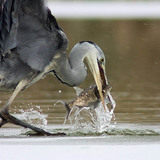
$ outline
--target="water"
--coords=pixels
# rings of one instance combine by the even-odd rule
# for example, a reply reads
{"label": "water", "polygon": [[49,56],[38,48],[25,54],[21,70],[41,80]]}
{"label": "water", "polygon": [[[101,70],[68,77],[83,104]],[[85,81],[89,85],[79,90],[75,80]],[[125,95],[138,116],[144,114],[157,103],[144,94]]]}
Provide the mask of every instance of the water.
{"label": "water", "polygon": [[[32,138],[22,134],[22,129],[10,124],[5,125],[4,127],[0,129],[0,147],[2,152],[6,153],[5,149],[6,145],[11,154],[15,149],[13,148],[15,144],[19,144],[18,150],[28,154],[29,149],[26,144],[31,145],[45,144],[46,146],[41,145],[39,153],[34,147],[32,156],[38,154],[42,155],[45,148],[47,146],[49,151],[57,151],[64,150],[64,155],[68,155],[70,152],[66,153],[64,148],[55,149],[53,145],[58,145],[62,144],[67,145],[81,144],[80,148],[73,146],[68,147],[70,150],[79,149],[83,155],[86,144],[91,145],[106,145],[100,147],[103,152],[99,155],[108,156],[117,156],[109,159],[116,159],[128,155],[138,155],[146,160],[147,159],[159,159],[160,137],[160,82],[160,60],[159,55],[160,51],[159,47],[160,37],[160,20],[120,20],[114,21],[110,20],[59,20],[59,25],[64,29],[70,41],[69,46],[69,50],[72,48],[73,44],[82,40],[91,40],[96,42],[103,50],[106,56],[106,70],[109,83],[112,87],[111,93],[116,102],[116,107],[114,111],[116,119],[113,118],[107,130],[100,132],[93,131],[87,133],[78,131],[73,133],[72,127],[68,121],[65,125],[63,125],[66,115],[66,108],[60,103],[53,105],[59,100],[70,101],[75,97],[75,93],[74,89],[62,84],[53,76],[48,76],[32,86],[25,91],[19,94],[10,108],[11,113],[22,116],[21,109],[26,113],[32,109],[47,121],[47,125],[45,127],[48,131],[55,132],[63,131],[68,135],[65,139],[61,137],[57,138],[47,138],[43,137],[39,138]],[[0,106],[3,106],[11,94],[8,92],[0,92]],[[84,83],[79,87],[86,88],[94,83],[92,75],[88,72],[89,75]],[[94,155],[97,153],[95,149],[89,146],[85,151],[90,155]],[[40,105],[40,109],[36,107]],[[87,110],[83,110],[86,114]],[[115,146],[115,150],[111,148]],[[115,155],[118,151],[119,154]]]}
{"label": "water", "polygon": [[[160,120],[160,91],[159,93],[160,85],[159,80],[160,76],[160,72],[159,68],[160,64],[159,53],[160,29],[160,21],[139,20],[135,21],[125,20],[110,21],[104,20],[60,20],[59,24],[65,31],[70,41],[69,46],[69,51],[76,42],[83,40],[91,40],[96,42],[103,50],[106,56],[106,70],[110,85],[112,86],[112,94],[117,104],[115,111],[116,119],[116,123],[126,123],[153,124],[159,124]],[[11,107],[11,112],[19,113],[20,109],[26,110],[33,107],[36,110],[37,105],[41,107],[43,114],[47,115],[48,124],[63,124],[66,113],[64,106],[60,104],[54,105],[57,100],[71,101],[75,96],[74,89],[62,84],[53,76],[49,76],[35,84],[26,90],[26,91],[19,94]],[[84,83],[79,87],[86,88],[95,83],[89,71],[89,75]],[[1,92],[0,95],[1,107],[12,93],[7,92]]]}
{"label": "water", "polygon": [[[160,85],[159,80],[160,76],[160,72],[159,68],[160,64],[159,55],[160,27],[160,21],[139,20],[137,21],[122,20],[116,21],[94,20],[81,20],[77,21],[67,20],[61,20],[59,23],[66,33],[70,41],[69,50],[77,42],[83,40],[91,40],[96,42],[103,50],[106,55],[106,69],[109,82],[113,88],[112,89],[112,95],[116,101],[117,105],[115,110],[116,120],[117,123],[126,123],[151,124],[159,124],[160,120],[160,91],[159,93]],[[60,104],[53,105],[56,101],[61,99],[67,101],[69,101],[75,97],[75,93],[73,89],[60,83],[54,76],[49,76],[35,84],[24,92],[20,93],[14,102],[11,108],[12,113],[16,112],[18,114],[20,109],[26,110],[33,107],[36,110],[37,105],[41,107],[42,113],[48,116],[47,118],[48,124],[63,124],[66,113],[64,106]],[[90,73],[88,73],[89,75],[86,80],[80,87],[85,88],[94,83],[93,79]],[[0,92],[1,107],[9,97],[11,93],[7,92]],[[31,103],[33,105],[27,105]]]}
{"label": "water", "polygon": [[[107,111],[105,112],[103,107],[101,103],[96,109],[88,108],[90,107],[85,107],[81,109],[80,109],[77,107],[73,107],[73,108],[69,117],[68,118],[70,123],[72,127],[72,129],[71,131],[76,133],[78,132],[87,133],[91,132],[96,133],[102,133],[102,132],[107,130],[110,125],[111,120],[113,116],[114,115],[110,113],[107,107],[106,108]],[[72,113],[73,112],[75,113]]]}

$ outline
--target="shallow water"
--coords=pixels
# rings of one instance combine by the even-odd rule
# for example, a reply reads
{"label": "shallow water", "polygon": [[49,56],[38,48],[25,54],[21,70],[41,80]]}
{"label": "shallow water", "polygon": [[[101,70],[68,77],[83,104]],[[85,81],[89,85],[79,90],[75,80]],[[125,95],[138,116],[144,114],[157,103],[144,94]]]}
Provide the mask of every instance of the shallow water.
{"label": "shallow water", "polygon": [[[101,133],[93,132],[86,133],[82,132],[73,132],[72,128],[69,124],[63,125],[66,114],[66,110],[64,106],[60,104],[53,105],[59,100],[63,100],[68,102],[76,96],[74,89],[62,84],[53,76],[49,76],[30,87],[25,91],[20,93],[17,97],[10,109],[11,112],[20,118],[22,118],[23,113],[33,110],[34,112],[38,111],[42,117],[47,120],[48,124],[46,128],[48,131],[55,132],[65,132],[68,136],[66,137],[52,138],[40,137],[29,137],[21,133],[26,133],[26,130],[22,129],[10,124],[5,125],[0,131],[0,147],[2,152],[6,154],[5,147],[11,146],[8,149],[11,153],[16,152],[13,145],[18,144],[22,147],[15,147],[20,151],[27,154],[30,151],[27,145],[32,146],[40,144],[45,144],[48,148],[48,152],[52,153],[52,149],[58,153],[62,149],[67,156],[68,152],[64,148],[55,149],[52,145],[72,145],[79,144],[80,148],[76,148],[84,154],[83,145],[88,144],[88,147],[85,151],[88,152],[88,155],[93,155],[93,160],[95,157],[96,149],[91,147],[90,145],[108,145],[109,147],[100,147],[102,152],[99,154],[104,155],[110,152],[110,159],[119,157],[111,157],[118,151],[121,156],[134,154],[138,153],[136,158],[143,155],[144,159],[159,159],[160,139],[160,82],[160,50],[159,46],[160,38],[160,21],[139,20],[137,21],[121,20],[117,21],[99,20],[60,20],[59,23],[66,33],[70,41],[69,50],[77,42],[83,40],[91,40],[96,42],[103,50],[106,56],[106,71],[109,82],[112,87],[111,93],[116,102],[115,114],[116,120],[112,120],[111,124],[107,131]],[[0,99],[1,103],[0,106],[3,106],[11,94],[8,92],[0,92]],[[95,83],[89,71],[89,75],[84,83],[80,87],[85,88]],[[33,156],[40,153],[36,150],[33,150]],[[74,150],[74,146],[69,146],[69,150]],[[125,145],[132,148],[132,154],[130,151]],[[41,158],[45,157],[41,151]],[[147,155],[146,152],[151,153],[151,156]],[[115,150],[110,146],[115,145]],[[43,145],[39,150],[44,150]],[[130,147],[133,143],[135,148]],[[134,159],[133,155],[130,159]],[[116,145],[123,145],[120,147]]]}
{"label": "shallow water", "polygon": [[[150,124],[159,124],[160,120],[160,82],[159,84],[160,74],[159,44],[160,38],[160,21],[139,20],[135,21],[123,20],[116,21],[94,20],[60,20],[59,23],[66,33],[70,41],[70,48],[77,42],[83,40],[91,40],[96,42],[103,50],[106,56],[106,69],[109,82],[112,87],[111,93],[117,104],[115,111],[116,119],[116,123],[127,123]],[[35,84],[20,94],[19,94],[11,108],[11,112],[18,114],[20,109],[26,110],[32,108],[35,110],[39,110],[38,105],[42,111],[42,113],[47,116],[48,124],[62,124],[66,113],[64,106],[60,104],[53,105],[59,99],[69,101],[75,97],[75,93],[74,89],[62,84],[53,76],[49,76]],[[89,75],[86,80],[80,87],[85,88],[95,83],[89,71]],[[1,106],[4,104],[11,94],[8,92],[0,92],[0,101],[2,101]]]}
{"label": "shallow water", "polygon": [[[116,123],[123,123],[159,124],[160,120],[160,85],[159,81],[160,77],[160,72],[159,68],[160,64],[159,54],[160,28],[160,21],[120,21],[90,20],[86,21],[81,20],[77,21],[67,20],[61,20],[59,23],[66,33],[70,41],[70,48],[75,43],[82,40],[91,40],[96,42],[103,50],[106,55],[106,60],[107,62],[106,69],[109,82],[113,88],[111,92],[112,95],[116,101],[117,105],[115,112],[116,116]],[[75,97],[75,93],[73,89],[60,83],[54,76],[48,76],[20,94],[19,94],[11,108],[11,112],[19,113],[20,109],[34,108],[35,111],[39,105],[44,115],[46,115],[49,124],[62,124],[65,116],[65,109],[61,104],[53,105],[57,100],[62,99],[66,101],[69,101]],[[0,100],[2,101],[1,106],[4,104],[9,97],[11,93],[0,92]],[[84,88],[94,83],[93,79],[90,73],[86,80],[81,86]]]}

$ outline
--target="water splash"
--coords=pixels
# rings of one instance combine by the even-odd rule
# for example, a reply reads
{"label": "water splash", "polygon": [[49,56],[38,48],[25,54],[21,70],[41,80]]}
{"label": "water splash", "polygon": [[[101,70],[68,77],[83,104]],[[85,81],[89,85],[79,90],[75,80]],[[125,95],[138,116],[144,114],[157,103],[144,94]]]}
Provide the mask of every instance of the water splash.
{"label": "water splash", "polygon": [[[115,109],[116,104],[109,91],[108,96],[105,100],[106,106],[106,113],[102,104],[103,103],[99,103],[98,107],[94,109],[93,107],[84,107],[80,109],[79,107],[74,106],[71,111],[68,118],[69,121],[72,126],[72,132],[81,132],[85,133],[92,132],[101,133],[107,130],[110,124],[111,124],[111,120],[115,121],[114,109]],[[111,108],[108,106],[111,105]],[[65,122],[63,123],[66,123],[66,119]]]}
{"label": "water splash", "polygon": [[[24,121],[30,124],[43,129],[47,129],[46,128],[48,122],[46,118],[47,118],[47,116],[42,114],[41,112],[43,111],[41,110],[40,106],[35,106],[37,107],[35,108],[39,110],[35,110],[33,108],[27,109],[29,110],[24,110],[22,109],[20,110],[21,114],[19,118]],[[21,131],[24,132],[28,131],[29,130],[25,128]]]}

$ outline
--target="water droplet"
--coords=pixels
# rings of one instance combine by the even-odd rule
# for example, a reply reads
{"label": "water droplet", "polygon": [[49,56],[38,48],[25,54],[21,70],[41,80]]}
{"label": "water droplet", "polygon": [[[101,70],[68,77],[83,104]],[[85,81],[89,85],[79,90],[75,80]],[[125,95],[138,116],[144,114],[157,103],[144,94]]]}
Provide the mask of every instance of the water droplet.
{"label": "water droplet", "polygon": [[63,91],[60,90],[57,92],[61,93]]}
{"label": "water droplet", "polygon": [[36,106],[36,108],[40,109],[40,106]]}
{"label": "water droplet", "polygon": [[29,123],[38,127],[45,129],[45,127],[46,127],[48,122],[47,121],[46,116],[41,114],[41,113],[32,109],[29,110],[24,112],[23,113],[22,115],[24,120],[28,122],[26,123]]}
{"label": "water droplet", "polygon": [[[107,130],[110,125],[111,125],[111,121],[113,120],[113,123],[116,124],[115,119],[114,111],[116,104],[113,98],[109,92],[110,100],[107,98],[105,99],[106,107],[106,113],[102,104],[103,103],[99,103],[98,108],[97,106],[94,110],[92,107],[86,107],[80,108],[74,106],[71,110],[68,119],[72,126],[72,131],[75,132],[81,132],[85,133],[92,132],[97,132],[101,133]],[[113,107],[111,111],[109,111],[109,103]],[[66,118],[65,121],[66,123]]]}

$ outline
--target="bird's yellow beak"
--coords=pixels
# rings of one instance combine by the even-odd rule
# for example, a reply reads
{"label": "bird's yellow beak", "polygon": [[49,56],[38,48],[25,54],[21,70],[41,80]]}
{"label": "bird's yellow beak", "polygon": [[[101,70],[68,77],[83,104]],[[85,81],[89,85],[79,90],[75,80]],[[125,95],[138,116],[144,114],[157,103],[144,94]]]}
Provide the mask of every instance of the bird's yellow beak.
{"label": "bird's yellow beak", "polygon": [[105,73],[105,67],[102,67],[97,60],[95,56],[94,56],[87,58],[88,63],[91,71],[92,73],[97,86],[97,88],[99,92],[100,98],[105,111],[106,111],[105,103],[104,101],[103,88],[107,86],[108,84],[108,83]]}

